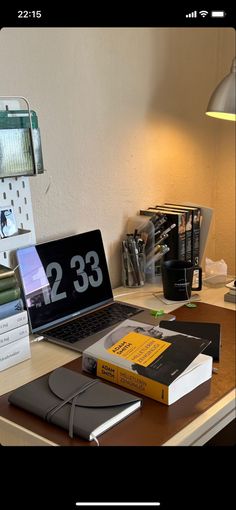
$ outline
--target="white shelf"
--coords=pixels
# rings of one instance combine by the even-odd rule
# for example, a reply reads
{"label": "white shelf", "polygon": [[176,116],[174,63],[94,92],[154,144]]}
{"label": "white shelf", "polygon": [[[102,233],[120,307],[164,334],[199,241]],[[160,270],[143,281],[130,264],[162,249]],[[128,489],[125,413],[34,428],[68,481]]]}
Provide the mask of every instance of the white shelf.
{"label": "white shelf", "polygon": [[32,237],[32,233],[30,230],[18,229],[18,233],[15,234],[11,236],[0,240],[0,244],[1,252],[3,251],[6,252],[14,250],[20,247],[26,246],[30,244],[31,242]]}
{"label": "white shelf", "polygon": [[12,267],[13,261],[13,256],[14,252],[17,248],[36,243],[31,197],[29,181],[29,177],[22,176],[20,177],[4,178],[0,179],[0,207],[9,206],[13,209],[18,229],[18,233],[14,235],[0,240],[0,263],[4,265]]}

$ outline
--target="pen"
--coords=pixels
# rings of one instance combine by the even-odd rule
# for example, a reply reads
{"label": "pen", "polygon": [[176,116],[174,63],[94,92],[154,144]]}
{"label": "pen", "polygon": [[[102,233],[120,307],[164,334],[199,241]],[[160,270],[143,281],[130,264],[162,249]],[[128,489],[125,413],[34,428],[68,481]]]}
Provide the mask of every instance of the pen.
{"label": "pen", "polygon": [[152,223],[154,224],[155,232],[156,234],[156,230],[160,228],[167,220],[167,216],[165,215],[160,215],[158,216],[154,215],[156,216],[156,220],[153,222]]}
{"label": "pen", "polygon": [[164,235],[168,233],[174,228],[176,227],[176,225],[174,222],[172,225],[162,232],[162,235]]}
{"label": "pen", "polygon": [[159,245],[161,243],[170,236],[169,235],[168,233],[162,233],[164,234],[160,234],[162,235],[157,239],[155,244],[154,247],[155,249],[155,246]]}
{"label": "pen", "polygon": [[155,263],[156,262],[160,260],[164,255],[170,251],[170,249],[171,248],[167,247],[162,251],[160,252],[155,255],[152,261]]}
{"label": "pen", "polygon": [[157,243],[160,243],[161,242],[168,237],[169,233],[172,229],[176,227],[176,224],[173,223],[172,225],[162,232],[162,233],[157,241]]}
{"label": "pen", "polygon": [[132,260],[134,271],[134,275],[138,285],[140,285],[140,274],[138,256],[138,250],[134,239],[131,239],[131,248]]}
{"label": "pen", "polygon": [[161,251],[162,252],[166,249],[167,245],[165,244],[158,244],[154,246],[154,255],[155,255]]}
{"label": "pen", "polygon": [[158,218],[157,214],[153,214],[150,218],[149,221],[154,224],[156,223],[154,222],[156,222]]}
{"label": "pen", "polygon": [[163,245],[166,247],[161,252],[157,252],[155,255],[148,259],[147,260],[146,265],[148,268],[150,264],[153,263],[158,262],[166,253],[170,251],[170,249],[167,245]]}
{"label": "pen", "polygon": [[126,244],[124,240],[122,242],[122,255],[123,259],[124,277],[124,282],[127,286],[128,284],[128,268],[127,251]]}
{"label": "pen", "polygon": [[140,233],[140,237],[142,240],[144,244],[145,245],[146,245],[148,238],[148,233],[144,231],[141,231]]}
{"label": "pen", "polygon": [[139,231],[135,229],[134,234],[127,234],[126,239],[122,241],[123,272],[123,280],[125,285],[130,286],[139,286],[144,284],[144,269],[145,241],[138,232]]}
{"label": "pen", "polygon": [[[166,248],[168,247],[167,244],[163,244],[159,243],[160,244],[155,244],[153,248],[147,253],[146,258],[148,260],[152,259],[154,256],[161,252],[161,253],[165,252]],[[165,236],[168,237],[168,234]],[[162,242],[164,240],[163,238]]]}
{"label": "pen", "polygon": [[128,285],[131,286],[135,284],[135,282],[138,283],[137,280],[134,264],[133,253],[133,248],[131,238],[129,235],[127,242],[127,255],[128,275]]}

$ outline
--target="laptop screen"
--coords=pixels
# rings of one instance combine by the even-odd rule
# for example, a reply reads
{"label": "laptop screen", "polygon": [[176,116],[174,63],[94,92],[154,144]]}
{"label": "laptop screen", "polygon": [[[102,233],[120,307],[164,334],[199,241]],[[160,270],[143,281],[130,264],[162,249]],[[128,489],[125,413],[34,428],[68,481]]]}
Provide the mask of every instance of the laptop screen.
{"label": "laptop screen", "polygon": [[17,256],[20,274],[31,326],[33,332],[39,331],[90,310],[109,302],[113,297],[101,234],[100,229],[32,246],[18,249]]}

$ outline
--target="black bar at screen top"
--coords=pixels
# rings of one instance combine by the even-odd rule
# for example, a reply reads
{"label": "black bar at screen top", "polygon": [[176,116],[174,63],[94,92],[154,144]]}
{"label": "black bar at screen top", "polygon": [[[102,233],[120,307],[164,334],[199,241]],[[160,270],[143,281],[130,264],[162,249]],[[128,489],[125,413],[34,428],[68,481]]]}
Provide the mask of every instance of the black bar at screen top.
{"label": "black bar at screen top", "polygon": [[[89,3],[81,6],[81,3],[73,5],[64,2],[60,8],[58,4],[44,8],[34,7],[24,11],[22,5],[13,8],[11,3],[1,7],[0,28],[7,27],[187,27],[191,28],[198,27],[235,27],[235,21],[236,17],[235,8],[221,6],[221,8],[204,6],[203,11],[195,6],[191,7],[173,7],[168,4],[166,8],[160,7],[157,4],[145,6],[141,3],[128,12],[127,5],[123,7],[119,4],[117,7],[112,5],[102,8],[100,3],[93,6]],[[225,14],[221,17],[212,17],[212,10],[221,11]]]}

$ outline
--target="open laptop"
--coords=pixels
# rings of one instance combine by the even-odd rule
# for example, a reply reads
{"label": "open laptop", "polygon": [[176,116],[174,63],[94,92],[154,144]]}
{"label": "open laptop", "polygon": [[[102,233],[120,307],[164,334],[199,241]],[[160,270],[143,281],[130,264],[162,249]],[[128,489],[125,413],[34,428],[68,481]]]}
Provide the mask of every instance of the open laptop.
{"label": "open laptop", "polygon": [[[120,302],[114,301],[100,229],[36,245],[18,249],[16,252],[23,289],[32,333],[43,335],[45,339],[80,352],[99,339],[116,325],[127,318],[131,318],[151,324],[157,324],[158,320],[150,316],[150,310]],[[159,318],[167,320],[175,317],[166,313]]]}

